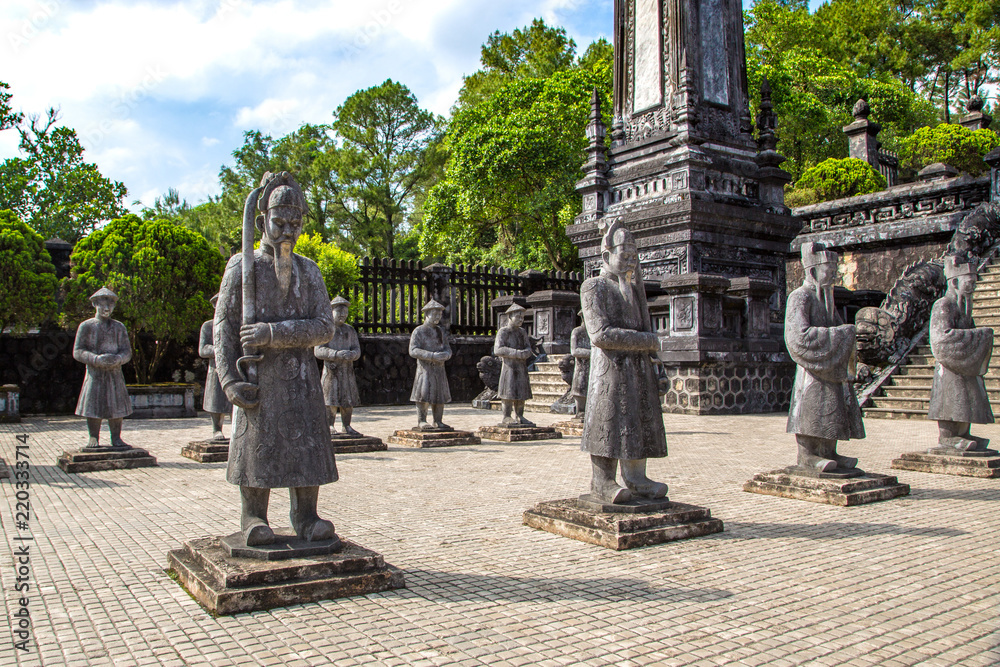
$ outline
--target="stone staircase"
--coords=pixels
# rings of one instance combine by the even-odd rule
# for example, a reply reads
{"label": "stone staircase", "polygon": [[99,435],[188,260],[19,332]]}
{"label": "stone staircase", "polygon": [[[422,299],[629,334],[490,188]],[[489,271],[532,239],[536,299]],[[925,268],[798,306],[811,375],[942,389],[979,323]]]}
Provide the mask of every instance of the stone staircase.
{"label": "stone staircase", "polygon": [[[873,396],[870,401],[871,406],[864,409],[865,418],[925,419],[928,411],[935,361],[929,344],[916,346],[906,360],[880,389],[877,396]],[[995,330],[1000,329],[1000,261],[995,259],[981,272],[973,297],[973,316],[977,326],[989,326]],[[1000,337],[994,339],[994,350],[985,382],[988,395],[995,414],[1000,412]]]}
{"label": "stone staircase", "polygon": [[541,362],[535,363],[536,371],[530,371],[529,375],[533,398],[525,403],[525,412],[550,413],[550,406],[561,397],[570,387],[562,379],[561,373],[558,367],[558,361],[563,355],[554,355],[549,357],[555,361]]}

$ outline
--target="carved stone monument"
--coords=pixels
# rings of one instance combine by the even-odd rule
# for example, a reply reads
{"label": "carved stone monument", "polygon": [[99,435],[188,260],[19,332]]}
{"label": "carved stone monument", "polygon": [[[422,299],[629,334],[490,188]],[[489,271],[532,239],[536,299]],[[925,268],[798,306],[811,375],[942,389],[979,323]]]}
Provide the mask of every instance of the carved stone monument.
{"label": "carved stone monument", "polygon": [[[118,300],[117,295],[105,286],[90,296],[96,311],[95,317],[84,321],[78,326],[73,353],[74,359],[86,365],[86,373],[76,409],[76,415],[87,418],[89,443],[79,451],[66,451],[57,461],[60,468],[69,473],[155,466],[157,461],[146,450],[133,448],[121,438],[122,421],[132,410],[121,367],[131,359],[132,353],[125,325],[111,317]],[[110,446],[101,446],[99,442],[101,422],[107,419],[111,436]]]}
{"label": "carved stone monument", "polygon": [[[211,439],[190,442],[181,451],[181,455],[199,462],[220,462],[228,460],[229,450],[229,438],[223,434],[223,423],[225,415],[232,413],[232,404],[222,389],[216,368],[213,335],[213,319],[203,323],[200,331],[199,344],[199,356],[209,360],[203,398],[203,410],[209,413],[213,427],[213,435]],[[211,298],[212,307],[217,305],[218,293]]]}
{"label": "carved stone monument", "polygon": [[854,325],[844,324],[834,306],[833,291],[839,256],[820,244],[808,243],[802,247],[801,254],[805,277],[804,284],[789,294],[785,318],[785,339],[789,353],[797,365],[786,431],[795,434],[798,447],[797,464],[782,470],[755,475],[744,487],[745,491],[840,505],[855,505],[889,499],[910,493],[908,485],[898,484],[895,477],[866,473],[857,467],[858,459],[837,454],[837,441],[865,438],[861,411],[852,387],[856,361],[856,333]]}
{"label": "carved stone monument", "polygon": [[585,325],[581,325],[573,329],[571,336],[571,358],[575,361],[571,381],[571,394],[575,402],[576,411],[573,419],[555,424],[554,427],[564,435],[582,436],[584,419],[586,407],[586,399],[589,380],[591,345]]}
{"label": "carved stone monument", "polygon": [[498,397],[502,403],[503,417],[501,423],[495,426],[483,426],[476,433],[481,438],[509,442],[516,442],[558,438],[562,435],[553,428],[538,426],[524,417],[525,402],[533,397],[527,367],[528,361],[534,357],[528,333],[522,328],[525,308],[515,303],[508,307],[506,323],[498,330],[495,340],[494,355],[502,360],[502,365],[498,387]]}
{"label": "carved stone monument", "polygon": [[[581,448],[590,455],[592,470],[590,492],[575,499],[544,502],[525,512],[523,520],[526,525],[615,549],[623,549],[698,536],[721,531],[724,525],[704,508],[673,502],[666,498],[667,485],[646,477],[647,459],[667,456],[665,430],[658,400],[658,380],[652,357],[658,347],[657,335],[652,330],[643,287],[636,282],[639,266],[636,244],[633,235],[617,221],[610,225],[602,241],[602,274],[584,281],[581,292],[584,320],[592,346],[588,397]],[[620,465],[624,487],[615,478]]]}
{"label": "carved stone monument", "polygon": [[[410,400],[416,404],[417,426],[410,430],[398,430],[387,439],[390,444],[421,448],[479,444],[481,440],[469,431],[457,431],[443,422],[444,405],[452,401],[445,366],[452,354],[447,331],[441,324],[445,307],[432,298],[423,308],[425,321],[411,332],[409,355],[417,360],[417,368]],[[432,420],[428,423],[428,414]]]}
{"label": "carved stone monument", "polygon": [[[300,187],[289,172],[265,175],[260,187],[251,192],[244,208],[243,253],[231,259],[224,274],[214,324],[215,355],[221,386],[235,406],[227,480],[241,488],[241,530],[228,536],[187,541],[183,548],[169,552],[168,559],[181,584],[212,613],[225,614],[382,591],[403,586],[402,574],[384,563],[381,556],[338,537],[331,522],[317,515],[319,486],[338,480],[319,372],[312,348],[332,339],[334,325],[328,294],[316,263],[292,252],[301,232],[306,203]],[[272,529],[268,519],[269,496],[272,488],[289,488],[291,529]],[[254,250],[255,211],[260,210],[255,226],[263,233],[259,251]]]}
{"label": "carved stone monument", "polygon": [[975,264],[948,255],[945,259],[944,270],[947,281],[947,293],[933,304],[928,334],[935,363],[928,418],[938,422],[939,436],[937,445],[924,452],[905,453],[892,463],[892,468],[979,477],[1000,477],[1000,452],[987,448],[990,440],[970,434],[971,424],[995,423],[983,377],[988,370],[994,343],[993,328],[976,326],[972,316],[972,295],[977,279]]}
{"label": "carved stone monument", "polygon": [[[334,327],[334,334],[328,342],[313,349],[315,356],[324,362],[322,381],[325,402],[329,413],[331,440],[335,453],[352,453],[384,451],[387,447],[381,439],[363,435],[351,426],[353,410],[360,402],[353,365],[362,354],[357,334],[353,327],[346,324],[350,302],[339,295],[331,303]],[[339,412],[343,427],[341,432],[336,431],[334,425]]]}
{"label": "carved stone monument", "polygon": [[477,368],[480,378],[484,385],[484,389],[472,402],[473,408],[486,409],[488,410],[493,408],[492,402],[497,398],[497,393],[499,386],[500,371],[502,366],[500,359],[492,355],[487,355],[482,357],[477,364]]}
{"label": "carved stone monument", "polygon": [[[754,139],[749,104],[742,6],[737,0],[614,0],[613,92],[609,149],[605,149],[606,131],[597,94],[593,98],[584,176],[577,186],[583,209],[566,232],[578,249],[587,276],[594,275],[601,265],[601,231],[606,219],[619,218],[636,236],[641,274],[647,281],[688,274],[719,276],[732,281],[750,276],[765,280],[778,288],[767,312],[777,323],[784,300],[785,264],[789,244],[801,227],[785,205],[783,187],[792,177],[780,167],[784,159],[776,150],[776,121],[766,88],[762,86],[758,138]],[[758,377],[771,383],[789,380],[794,368],[780,352],[780,336],[767,330],[764,339],[733,338],[728,348],[718,350],[711,331],[673,339],[661,333],[661,357],[669,379],[693,380],[698,388],[685,405],[664,403],[666,412],[735,413],[735,405],[714,405],[716,392],[708,389],[722,379]],[[783,410],[788,398],[766,393],[751,404],[756,412]]]}

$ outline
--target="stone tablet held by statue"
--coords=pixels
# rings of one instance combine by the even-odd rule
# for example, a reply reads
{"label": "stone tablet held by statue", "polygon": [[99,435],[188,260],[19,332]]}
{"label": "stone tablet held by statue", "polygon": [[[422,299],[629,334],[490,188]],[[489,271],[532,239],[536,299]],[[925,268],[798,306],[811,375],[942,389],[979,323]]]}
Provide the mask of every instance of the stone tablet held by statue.
{"label": "stone tablet held by statue", "polygon": [[971,424],[994,423],[994,418],[983,377],[988,370],[993,348],[993,330],[988,327],[976,327],[972,314],[972,296],[977,280],[976,267],[971,263],[950,256],[945,258],[946,293],[933,304],[929,329],[930,345],[936,362],[934,372],[928,418],[938,422],[939,432],[938,451],[958,450],[972,452],[986,450],[990,440],[970,434]]}

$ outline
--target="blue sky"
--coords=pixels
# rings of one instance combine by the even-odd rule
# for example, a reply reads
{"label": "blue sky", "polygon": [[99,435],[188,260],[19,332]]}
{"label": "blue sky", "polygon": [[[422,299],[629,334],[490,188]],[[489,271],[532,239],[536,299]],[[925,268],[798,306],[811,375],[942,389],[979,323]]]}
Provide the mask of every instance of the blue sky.
{"label": "blue sky", "polygon": [[[257,129],[281,137],[304,122],[329,123],[332,111],[351,93],[391,78],[409,86],[423,106],[446,116],[466,75],[478,69],[479,48],[493,30],[510,31],[538,17],[566,28],[582,50],[597,37],[610,38],[613,0],[146,0],[28,0],[4,3],[0,11],[0,80],[10,83],[14,107],[29,113],[42,113],[51,106],[60,108],[62,123],[76,129],[87,149],[86,158],[98,164],[104,174],[125,183],[129,190],[128,201],[139,200],[148,205],[171,186],[194,204],[217,192],[217,172],[242,142],[243,131]],[[18,154],[15,131],[0,132],[0,159]]]}

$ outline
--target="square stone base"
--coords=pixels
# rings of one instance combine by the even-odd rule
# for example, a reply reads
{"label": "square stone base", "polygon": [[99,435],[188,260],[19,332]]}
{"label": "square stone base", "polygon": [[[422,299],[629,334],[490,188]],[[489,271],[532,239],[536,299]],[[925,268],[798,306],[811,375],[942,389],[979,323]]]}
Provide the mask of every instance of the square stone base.
{"label": "square stone base", "polygon": [[181,449],[181,455],[185,457],[201,463],[223,462],[228,460],[229,450],[229,440],[213,440],[193,441]]}
{"label": "square stone base", "polygon": [[398,430],[387,439],[389,444],[418,448],[423,448],[476,445],[481,444],[481,439],[471,432],[458,430],[442,431]]}
{"label": "square stone base", "polygon": [[499,425],[495,426],[482,426],[475,433],[482,439],[506,442],[522,442],[551,439],[558,439],[562,437],[561,433],[550,427],[544,427],[508,426]]}
{"label": "square stone base", "polygon": [[583,431],[583,421],[574,419],[553,424],[552,428],[559,432],[564,436],[577,437],[582,437]]}
{"label": "square stone base", "polygon": [[331,445],[335,454],[341,454],[374,452],[387,450],[387,446],[380,438],[369,436],[354,436],[338,434],[331,434]]}
{"label": "square stone base", "polygon": [[707,508],[673,502],[666,499],[651,501],[640,500],[620,505],[597,503],[583,499],[570,499],[541,502],[523,514],[523,525],[615,550],[622,550],[696,537],[723,531],[723,521],[712,517]]}
{"label": "square stone base", "polygon": [[183,587],[212,615],[225,615],[269,609],[336,598],[370,594],[405,587],[403,572],[385,563],[380,554],[345,540],[335,553],[274,560],[228,556],[220,537],[189,540],[182,548],[168,552],[168,567]]}
{"label": "square stone base", "polygon": [[136,448],[97,447],[74,451],[66,451],[57,461],[58,466],[66,473],[73,473],[88,472],[158,466],[156,460],[147,450]]}
{"label": "square stone base", "polygon": [[841,506],[854,506],[887,500],[910,494],[910,485],[898,483],[897,477],[871,473],[867,473],[849,478],[805,476],[786,468],[782,470],[756,474],[751,480],[744,484],[743,490],[749,492]]}
{"label": "square stone base", "polygon": [[942,453],[933,450],[929,452],[913,452],[903,453],[900,458],[892,460],[891,468],[897,469],[931,473],[987,478],[1000,478],[1000,452],[993,450],[987,450],[975,452],[962,452],[958,451]]}

